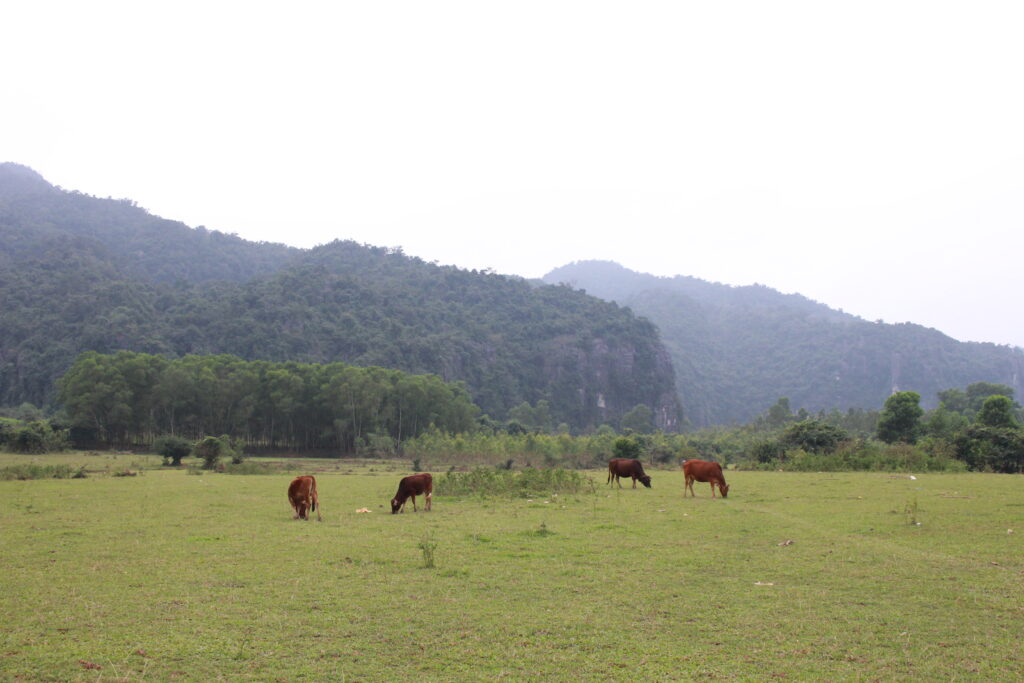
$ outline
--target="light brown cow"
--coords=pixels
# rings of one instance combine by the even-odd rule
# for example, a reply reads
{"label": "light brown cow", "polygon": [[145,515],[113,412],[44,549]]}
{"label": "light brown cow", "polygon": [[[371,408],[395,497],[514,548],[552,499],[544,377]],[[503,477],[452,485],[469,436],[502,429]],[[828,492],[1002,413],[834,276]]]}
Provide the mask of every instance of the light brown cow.
{"label": "light brown cow", "polygon": [[288,490],[289,501],[295,511],[294,519],[309,519],[309,512],[316,511],[318,521],[322,521],[318,500],[316,481],[314,476],[297,476],[290,484]]}
{"label": "light brown cow", "polygon": [[688,489],[694,498],[693,481],[710,482],[713,499],[715,496],[715,487],[718,486],[723,498],[727,497],[729,487],[725,481],[721,466],[716,462],[712,462],[692,459],[684,462],[683,467],[685,477],[684,498]]}

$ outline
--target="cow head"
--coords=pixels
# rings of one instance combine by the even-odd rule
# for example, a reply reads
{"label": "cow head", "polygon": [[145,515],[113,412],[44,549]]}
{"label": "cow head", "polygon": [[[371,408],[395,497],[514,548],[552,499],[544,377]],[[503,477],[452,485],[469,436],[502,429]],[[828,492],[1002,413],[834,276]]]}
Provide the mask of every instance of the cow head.
{"label": "cow head", "polygon": [[721,482],[718,487],[722,497],[727,498],[729,487],[730,486]]}
{"label": "cow head", "polygon": [[647,475],[642,475],[644,476],[639,477],[639,481],[647,488],[651,488],[651,477]]}
{"label": "cow head", "polygon": [[397,497],[391,500],[391,504],[392,514],[397,514],[402,506]]}

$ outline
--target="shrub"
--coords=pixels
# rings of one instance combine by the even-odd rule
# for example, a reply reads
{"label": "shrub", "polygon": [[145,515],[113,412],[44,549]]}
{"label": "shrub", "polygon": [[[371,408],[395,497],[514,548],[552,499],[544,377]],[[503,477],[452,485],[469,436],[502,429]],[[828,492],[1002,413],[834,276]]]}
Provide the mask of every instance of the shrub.
{"label": "shrub", "polygon": [[636,440],[625,437],[621,437],[616,439],[613,445],[613,456],[616,458],[623,458],[634,459],[639,458],[641,451],[641,446]]}
{"label": "shrub", "polygon": [[164,458],[164,465],[176,466],[180,466],[181,461],[184,457],[188,456],[192,449],[192,445],[185,439],[171,435],[166,435],[158,438],[154,441],[153,450]]}
{"label": "shrub", "polygon": [[21,428],[16,429],[8,436],[8,448],[13,452],[35,454],[64,451],[68,448],[67,430],[55,429],[46,421],[34,421]]}
{"label": "shrub", "polygon": [[207,436],[194,444],[192,448],[192,454],[203,460],[203,469],[212,470],[216,469],[219,461],[221,457],[232,454],[232,450],[228,436],[219,437]]}

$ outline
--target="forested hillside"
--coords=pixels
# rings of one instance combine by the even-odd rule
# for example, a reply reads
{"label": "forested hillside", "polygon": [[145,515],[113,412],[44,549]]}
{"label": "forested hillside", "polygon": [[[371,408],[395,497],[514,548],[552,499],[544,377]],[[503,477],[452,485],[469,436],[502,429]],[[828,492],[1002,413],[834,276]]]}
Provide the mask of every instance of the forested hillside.
{"label": "forested hillside", "polygon": [[549,273],[544,279],[547,283],[564,283],[626,306],[657,324],[674,363],[683,412],[695,426],[745,422],[781,397],[789,397],[791,406],[812,411],[852,408],[879,409],[892,391],[909,390],[918,392],[926,409],[937,406],[937,392],[979,381],[1011,385],[1019,396],[1024,392],[1024,351],[994,344],[959,342],[935,330],[916,325],[873,323],[835,310],[801,296],[783,294],[764,286],[733,287],[682,276],[664,278],[633,272],[614,263],[593,261],[570,264]]}
{"label": "forested hillside", "polygon": [[504,419],[510,407],[547,400],[554,420],[581,429],[616,422],[638,404],[650,407],[660,428],[677,429],[680,418],[671,363],[654,326],[620,306],[559,286],[537,286],[521,279],[434,265],[396,251],[339,241],[309,251],[249,241],[155,217],[126,200],[101,199],[54,188],[29,168],[4,163],[0,167],[0,405],[53,402],[56,382],[82,351],[113,352],[127,350],[176,358],[189,354],[231,354],[246,360],[315,363],[341,362],[436,374],[448,381],[464,381],[475,403],[493,418]]}

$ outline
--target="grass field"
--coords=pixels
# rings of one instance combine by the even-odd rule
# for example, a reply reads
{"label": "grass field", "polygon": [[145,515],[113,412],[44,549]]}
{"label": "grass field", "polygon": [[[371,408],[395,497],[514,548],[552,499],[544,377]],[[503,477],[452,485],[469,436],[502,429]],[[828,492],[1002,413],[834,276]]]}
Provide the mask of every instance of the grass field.
{"label": "grass field", "polygon": [[111,457],[114,471],[134,464],[141,476],[0,482],[0,614],[0,679],[7,680],[558,680],[827,679],[860,680],[1021,680],[1024,676],[1024,478],[1008,475],[941,475],[729,473],[730,499],[711,500],[708,485],[697,485],[698,499],[682,499],[682,473],[653,471],[653,489],[610,490],[595,471],[596,493],[532,499],[435,498],[432,513],[388,514],[403,463],[355,465],[323,460],[317,468],[324,523],[293,521],[284,491],[293,474],[246,476],[148,469],[138,456]]}

